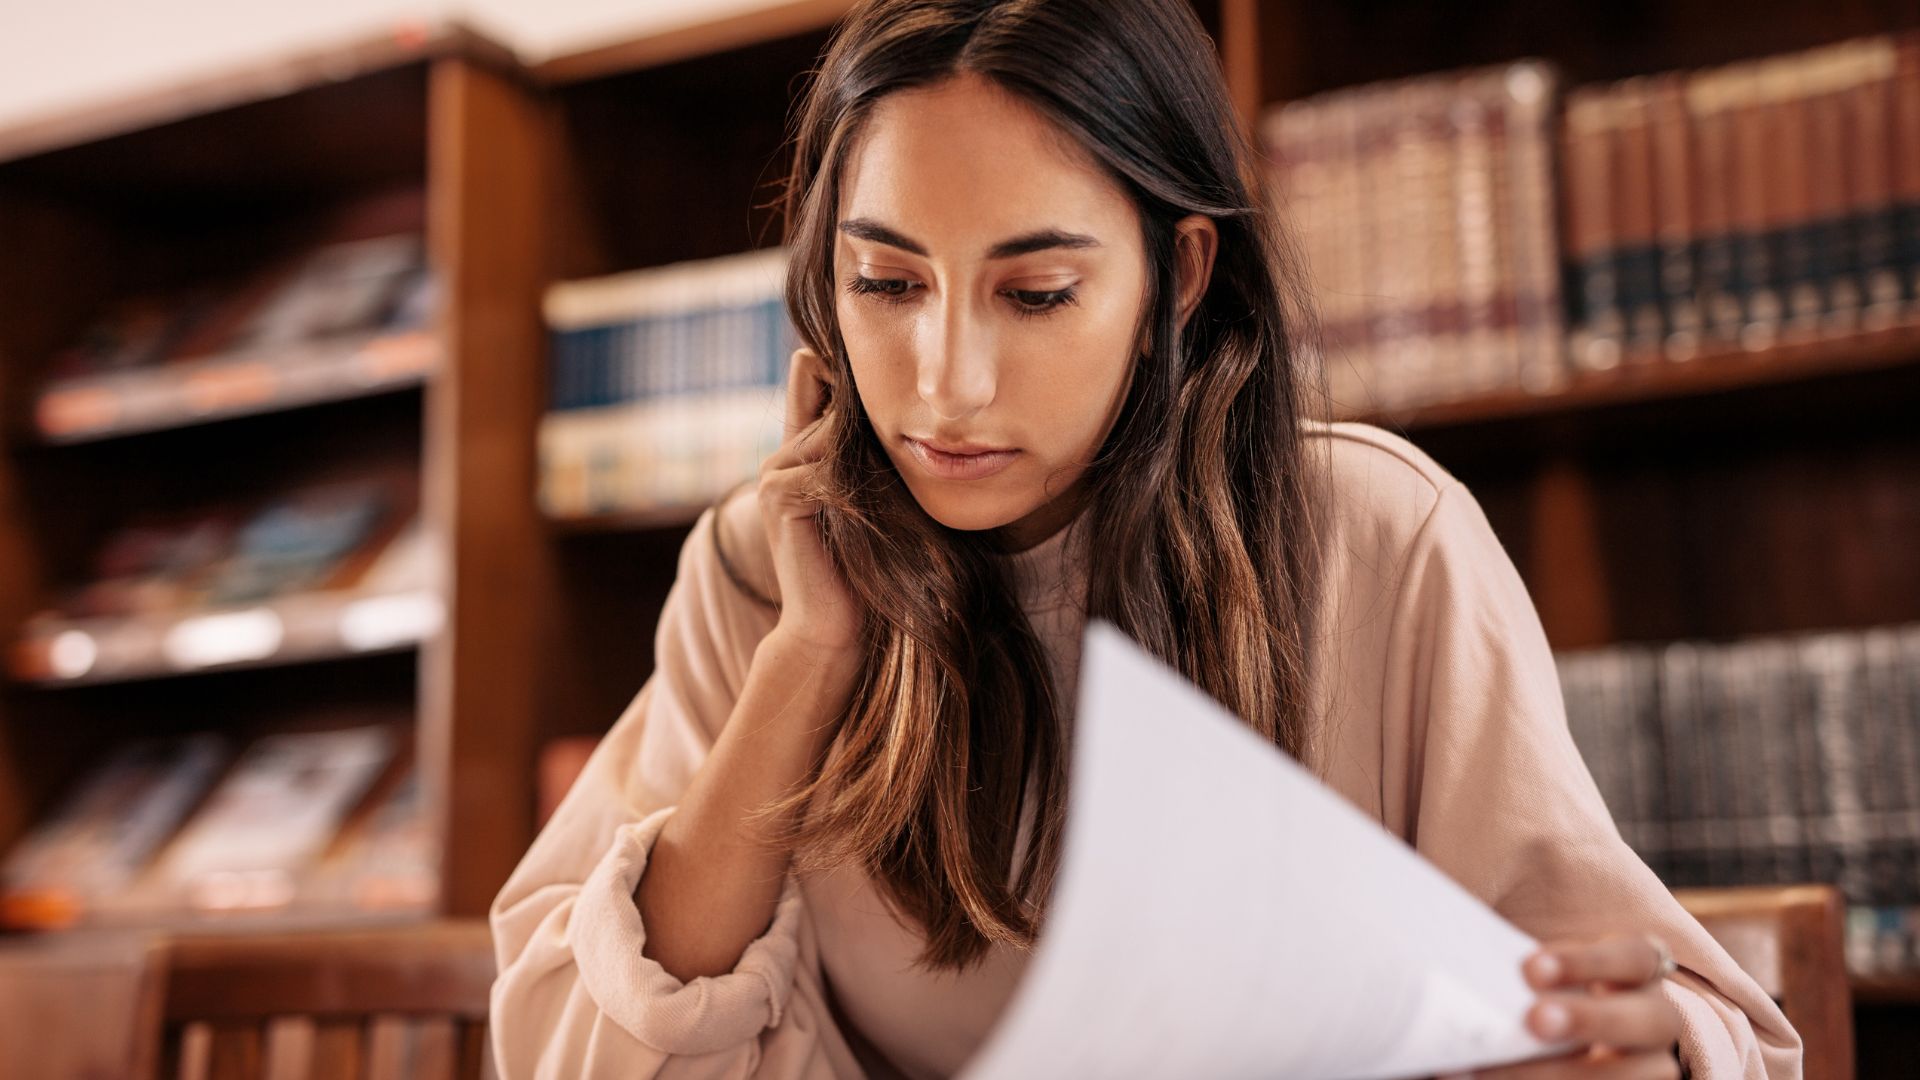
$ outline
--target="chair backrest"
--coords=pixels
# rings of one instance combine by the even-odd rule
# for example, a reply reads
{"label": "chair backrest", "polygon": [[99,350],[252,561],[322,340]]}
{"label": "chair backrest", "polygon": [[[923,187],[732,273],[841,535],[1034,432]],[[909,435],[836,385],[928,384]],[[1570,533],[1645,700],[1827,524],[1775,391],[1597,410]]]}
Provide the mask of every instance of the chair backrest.
{"label": "chair backrest", "polygon": [[320,1080],[479,1080],[492,1075],[486,1028],[488,997],[495,970],[489,931],[483,919],[376,928],[262,936],[230,934],[174,938],[155,945],[148,969],[147,1009],[141,1019],[146,1060],[138,1062],[139,1074],[161,1080],[224,1080],[229,1077]]}
{"label": "chair backrest", "polygon": [[1675,890],[1675,897],[1777,1003],[1803,1040],[1805,1080],[1851,1080],[1854,1075],[1854,1043],[1850,988],[1844,954],[1844,895],[1830,884]]}

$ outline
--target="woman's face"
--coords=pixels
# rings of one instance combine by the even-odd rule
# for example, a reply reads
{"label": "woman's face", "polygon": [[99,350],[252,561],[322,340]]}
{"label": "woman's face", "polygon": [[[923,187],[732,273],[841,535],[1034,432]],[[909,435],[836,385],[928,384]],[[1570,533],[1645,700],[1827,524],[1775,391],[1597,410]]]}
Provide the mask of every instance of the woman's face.
{"label": "woman's face", "polygon": [[1138,216],[1124,192],[1042,115],[985,79],[967,73],[934,86],[892,93],[878,102],[844,165],[834,256],[838,317],[858,393],[884,449],[918,502],[936,521],[960,530],[1006,527],[1015,548],[1037,544],[1071,519],[1078,493],[1077,483],[1117,417],[1141,343],[1136,336],[1149,282]]}

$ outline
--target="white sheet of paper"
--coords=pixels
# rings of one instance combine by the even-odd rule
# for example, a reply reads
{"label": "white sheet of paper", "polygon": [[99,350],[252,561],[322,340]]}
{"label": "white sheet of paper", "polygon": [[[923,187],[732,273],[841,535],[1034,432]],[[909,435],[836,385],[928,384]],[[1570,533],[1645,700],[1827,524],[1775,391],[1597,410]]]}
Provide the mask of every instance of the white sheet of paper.
{"label": "white sheet of paper", "polygon": [[1026,1080],[1033,1077],[1152,1078],[1183,1076],[1360,1080],[1427,1075],[1536,1057],[1565,1047],[1538,1041],[1522,1021],[1535,996],[1519,967],[1536,943],[1111,625],[1090,619],[1084,643],[1063,860],[1046,927],[1008,1010],[964,1073],[966,1080]]}

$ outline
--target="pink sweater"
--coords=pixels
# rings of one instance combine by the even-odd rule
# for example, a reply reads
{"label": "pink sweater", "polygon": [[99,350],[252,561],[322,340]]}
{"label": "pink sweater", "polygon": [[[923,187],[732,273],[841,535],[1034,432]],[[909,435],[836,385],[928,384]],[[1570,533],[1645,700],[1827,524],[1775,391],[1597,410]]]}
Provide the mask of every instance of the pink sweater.
{"label": "pink sweater", "polygon": [[[870,880],[848,873],[790,879],[773,921],[727,974],[680,983],[642,953],[646,932],[632,897],[653,840],[730,715],[757,643],[776,617],[733,587],[713,555],[711,529],[722,528],[731,555],[772,594],[773,575],[755,499],[744,495],[702,515],[685,544],[657,631],[656,670],[617,721],[496,899],[490,915],[500,973],[492,994],[492,1043],[503,1080],[531,1077],[939,1077],[954,1074],[982,1041],[1011,993],[1027,956],[1004,949],[962,976],[914,971],[922,939],[890,914]],[[1799,1040],[1776,1006],[1680,906],[1620,838],[1568,731],[1554,659],[1523,583],[1469,490],[1406,440],[1369,425],[1309,425],[1309,447],[1328,455],[1336,505],[1328,525],[1327,662],[1317,680],[1320,774],[1343,795],[1517,925],[1540,939],[1575,938],[1638,927],[1664,935],[1681,966],[1665,988],[1684,1015],[1683,1055],[1700,1080],[1799,1076]],[[1084,617],[1079,529],[1070,528],[1012,559],[1015,580],[1070,707]]]}

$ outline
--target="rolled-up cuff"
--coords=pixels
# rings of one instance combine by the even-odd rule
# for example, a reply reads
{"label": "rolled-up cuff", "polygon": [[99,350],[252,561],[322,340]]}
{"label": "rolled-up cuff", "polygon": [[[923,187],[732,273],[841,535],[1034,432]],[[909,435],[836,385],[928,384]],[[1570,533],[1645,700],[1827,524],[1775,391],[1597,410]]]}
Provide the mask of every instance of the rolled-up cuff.
{"label": "rolled-up cuff", "polygon": [[702,976],[684,983],[642,953],[647,935],[633,896],[654,843],[674,807],[665,807],[616,831],[614,842],[581,887],[569,928],[570,943],[583,984],[605,1015],[642,1042],[668,1054],[696,1055],[741,1044],[779,1021],[792,987],[798,954],[802,899],[794,879],[789,876],[768,931],[748,944],[732,971],[718,976]]}

